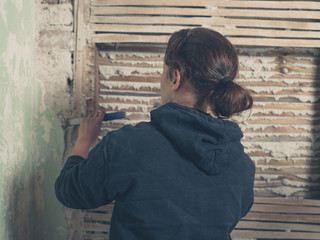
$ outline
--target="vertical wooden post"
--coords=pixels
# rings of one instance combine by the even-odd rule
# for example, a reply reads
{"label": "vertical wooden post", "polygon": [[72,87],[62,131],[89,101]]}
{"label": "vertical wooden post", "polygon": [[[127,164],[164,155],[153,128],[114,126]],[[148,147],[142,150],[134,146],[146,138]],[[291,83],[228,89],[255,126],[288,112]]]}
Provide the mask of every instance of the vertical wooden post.
{"label": "vertical wooden post", "polygon": [[94,88],[94,110],[97,111],[99,107],[99,103],[100,89],[99,72],[99,50],[97,46],[95,44],[94,48],[95,58],[94,62],[95,62],[94,66],[95,64],[94,70],[95,72],[94,77],[95,75]]}
{"label": "vertical wooden post", "polygon": [[75,32],[75,80],[75,112],[74,114],[78,116],[84,114],[86,109],[85,104],[85,97],[83,93],[85,70],[86,59],[85,61],[86,53],[87,37],[89,34],[87,24],[88,24],[89,14],[90,0],[75,0]]}

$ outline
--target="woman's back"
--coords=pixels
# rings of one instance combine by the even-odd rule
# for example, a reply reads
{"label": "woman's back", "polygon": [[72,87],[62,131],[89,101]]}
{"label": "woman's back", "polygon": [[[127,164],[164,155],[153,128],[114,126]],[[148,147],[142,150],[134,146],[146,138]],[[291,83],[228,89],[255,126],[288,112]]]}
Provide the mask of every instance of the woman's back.
{"label": "woman's back", "polygon": [[[220,119],[215,119],[197,110],[181,106],[172,102],[151,113],[152,117],[151,123],[142,123],[134,127],[126,127],[119,131],[110,134],[108,144],[110,160],[110,177],[108,183],[109,192],[116,200],[112,222],[110,239],[229,239],[229,234],[241,217],[245,215],[253,203],[253,190],[254,166],[252,162],[244,152],[240,140],[242,136],[242,132],[236,124]],[[119,189],[124,189],[120,193]]]}

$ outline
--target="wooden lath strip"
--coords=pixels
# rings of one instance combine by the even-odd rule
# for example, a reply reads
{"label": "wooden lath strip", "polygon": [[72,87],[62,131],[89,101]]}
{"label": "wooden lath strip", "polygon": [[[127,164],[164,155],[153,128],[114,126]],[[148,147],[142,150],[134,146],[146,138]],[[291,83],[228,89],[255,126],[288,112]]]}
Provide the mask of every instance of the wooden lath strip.
{"label": "wooden lath strip", "polygon": [[[212,27],[212,29],[219,32],[224,35],[230,36],[234,35],[235,36],[247,36],[264,37],[266,36],[270,37],[283,38],[281,37],[290,38],[315,38],[319,39],[320,37],[310,31],[289,31],[261,29],[243,28],[232,28],[216,27]],[[147,26],[137,25],[133,27],[130,25],[109,25],[95,24],[91,24],[91,28],[92,30],[101,34],[105,32],[132,33],[140,34],[143,33],[158,33],[170,35],[173,32],[180,30],[182,28],[179,26],[156,26],[158,27],[151,26]]]}
{"label": "wooden lath strip", "polygon": [[278,9],[299,9],[320,10],[320,2],[310,1],[230,1],[221,1],[217,0],[212,4],[216,7],[220,7],[239,8],[259,8]]}
{"label": "wooden lath strip", "polygon": [[174,2],[167,0],[134,1],[122,0],[92,0],[90,24],[91,29],[95,32],[92,37],[93,42],[144,42],[165,43],[171,33],[182,28],[195,27],[205,27],[214,29],[220,32],[231,40],[235,45],[270,46],[305,47],[320,47],[320,3],[309,1],[287,1],[283,2],[275,1],[214,1],[210,0],[190,1],[186,1],[178,0]]}
{"label": "wooden lath strip", "polygon": [[130,6],[138,5],[141,6],[192,6],[194,7],[205,6],[208,4],[208,0],[196,0],[198,1],[190,0],[178,0],[174,1],[168,0],[141,0],[137,1],[127,0],[91,0],[91,5],[96,6],[116,6],[114,5],[123,6],[123,5]]}
{"label": "wooden lath strip", "polygon": [[316,200],[300,199],[274,198],[268,198],[256,197],[255,202],[249,213],[238,223],[235,229],[232,233],[232,238],[253,238],[276,239],[320,239],[320,216],[319,212],[320,208],[320,202]]}
{"label": "wooden lath strip", "polygon": [[105,232],[110,230],[110,225],[108,224],[101,223],[97,222],[93,223],[88,222],[84,222],[83,225],[83,231],[94,232],[92,231],[102,232],[104,231]]}
{"label": "wooden lath strip", "polygon": [[110,7],[91,7],[91,15],[115,15],[136,14],[161,15],[189,15],[191,16],[204,15],[212,16],[212,14],[215,10],[214,9],[198,8],[183,8],[161,7],[154,8],[146,7],[112,7],[108,6]]}
{"label": "wooden lath strip", "polygon": [[108,213],[94,213],[86,212],[84,215],[84,220],[87,221],[109,221],[109,222],[111,221],[112,213],[113,212],[106,214]]}
{"label": "wooden lath strip", "polygon": [[313,225],[302,223],[277,223],[271,222],[251,221],[241,221],[237,224],[236,229],[240,230],[241,229],[246,229],[267,230],[283,230],[285,231],[289,229],[292,231],[292,230],[297,231],[303,231],[318,232],[320,235],[320,225]]}
{"label": "wooden lath strip", "polygon": [[[261,38],[249,38],[231,37],[227,37],[233,44],[247,46],[247,45],[254,46],[276,46],[299,47],[319,47],[319,40],[310,40],[288,39],[283,39]],[[92,36],[91,41],[95,43],[110,43],[114,42],[123,43],[141,43],[145,42],[162,43],[167,43],[169,36],[165,35],[165,36],[161,35],[157,36],[155,35],[149,36],[151,35],[142,35],[120,34],[98,34]]]}
{"label": "wooden lath strip", "polygon": [[100,207],[93,210],[89,210],[89,212],[93,212],[97,211],[104,212],[104,211],[109,212],[111,211],[112,213],[114,206],[114,204],[107,204],[109,205],[105,205]]}
{"label": "wooden lath strip", "polygon": [[[306,199],[302,199],[284,198],[280,198],[262,197],[256,197],[255,200],[255,205],[256,203],[265,204],[270,204],[285,205],[289,205],[298,206],[296,205],[303,206],[315,206],[320,207],[320,201],[318,200]],[[320,219],[319,220],[320,222]]]}
{"label": "wooden lath strip", "polygon": [[161,25],[165,24],[168,25],[172,24],[187,25],[201,25],[207,21],[210,20],[210,17],[205,18],[201,17],[195,17],[191,18],[185,17],[178,17],[156,16],[122,16],[124,17],[118,16],[92,16],[91,18],[91,22],[96,23],[111,24],[109,23],[116,24],[134,24],[149,25],[154,24]]}
{"label": "wooden lath strip", "polygon": [[316,48],[320,47],[320,42],[319,40],[315,40],[295,39],[285,39],[265,38],[244,38],[232,37],[228,37],[228,38],[234,45],[249,46],[275,46],[296,47],[312,47]]}
{"label": "wooden lath strip", "polygon": [[319,223],[320,221],[320,207],[302,206],[298,205],[295,207],[293,208],[290,204],[289,206],[285,205],[267,204],[256,204],[258,203],[254,204],[251,210],[253,212],[259,212],[278,213],[299,213],[314,214],[318,214],[319,216]]}
{"label": "wooden lath strip", "polygon": [[230,235],[234,238],[243,238],[248,239],[252,238],[273,239],[298,239],[319,240],[320,235],[319,233],[301,232],[291,232],[271,231],[262,231],[242,230],[238,230]]}
{"label": "wooden lath strip", "polygon": [[291,214],[286,214],[266,213],[251,212],[251,211],[246,215],[247,216],[243,219],[248,220],[268,221],[279,222],[288,222],[295,223],[293,222],[303,223],[301,222],[308,223],[315,223],[319,224],[319,215],[301,214],[289,215]]}
{"label": "wooden lath strip", "polygon": [[169,40],[169,36],[156,36],[140,35],[120,34],[100,34],[98,35],[93,35],[91,39],[92,42],[97,43],[110,43],[115,42],[122,43],[126,42],[131,43],[147,42],[160,43],[165,43]]}
{"label": "wooden lath strip", "polygon": [[306,30],[310,30],[319,31],[314,33],[315,34],[319,34],[320,26],[320,22],[303,22],[297,21],[275,20],[263,20],[257,19],[259,20],[249,19],[236,19],[226,18],[216,17],[212,17],[210,23],[206,23],[212,26],[216,26],[241,27],[252,28],[250,27],[259,28],[284,29],[286,29],[283,31],[290,31],[296,29]]}
{"label": "wooden lath strip", "polygon": [[93,232],[93,233],[89,231],[88,232],[84,232],[83,235],[83,239],[86,240],[109,240],[109,233],[107,232],[101,232],[103,233],[99,232],[100,233]]}
{"label": "wooden lath strip", "polygon": [[180,6],[180,7],[184,6],[197,7],[201,6],[216,7],[226,7],[249,8],[255,8],[284,9],[309,9],[311,10],[320,9],[320,2],[308,1],[239,1],[199,0],[196,1],[192,0],[178,0],[174,1],[168,0],[141,0],[137,1],[127,0],[92,0],[90,4],[97,6],[124,6],[122,5],[131,6],[135,5],[144,6]]}
{"label": "wooden lath strip", "polygon": [[256,10],[256,9],[252,10],[244,9],[216,9],[212,11],[213,16],[235,17],[246,17],[271,18],[275,18],[280,19],[278,18],[293,19],[319,19],[319,11],[303,11],[289,10],[291,11],[283,10],[266,10],[260,9]]}
{"label": "wooden lath strip", "polygon": [[310,11],[292,10],[288,11],[287,9],[283,10],[254,9],[253,10],[245,9],[225,9],[221,8],[217,9],[212,9],[178,8],[167,8],[163,7],[159,8],[132,7],[131,7],[91,7],[92,15],[115,15],[119,16],[132,14],[141,15],[160,15],[189,16],[212,16],[235,17],[252,17],[250,18],[256,17],[272,18],[299,19],[319,19],[319,11]]}
{"label": "wooden lath strip", "polygon": [[[194,17],[190,18],[186,17],[178,17],[144,16],[119,17],[111,16],[92,16],[90,20],[92,23],[101,24],[108,24],[147,25],[167,25],[194,26],[217,26],[240,27],[244,27],[248,28],[252,27],[259,28],[284,29],[291,29],[312,30],[319,31],[314,33],[319,35],[320,22],[305,22],[280,20],[242,19],[237,19],[217,17]],[[154,26],[156,28],[158,27]]]}
{"label": "wooden lath strip", "polygon": [[91,233],[89,230],[88,232],[84,232],[83,235],[83,239],[86,240],[109,240],[109,234],[108,232],[104,233],[105,232],[100,233],[102,232],[96,233]]}

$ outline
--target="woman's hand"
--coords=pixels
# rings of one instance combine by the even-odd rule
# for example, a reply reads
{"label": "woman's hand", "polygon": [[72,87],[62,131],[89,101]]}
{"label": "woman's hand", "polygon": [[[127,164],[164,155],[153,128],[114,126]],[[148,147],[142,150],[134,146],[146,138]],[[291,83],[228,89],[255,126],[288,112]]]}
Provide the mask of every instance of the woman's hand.
{"label": "woman's hand", "polygon": [[82,119],[79,130],[78,137],[71,155],[75,155],[80,156],[84,158],[87,158],[90,148],[94,143],[98,137],[101,127],[102,123],[105,113],[105,111],[99,111],[94,113],[93,113]]}
{"label": "woman's hand", "polygon": [[89,115],[85,118],[82,119],[79,130],[78,136],[78,140],[86,143],[91,146],[96,140],[99,134],[105,112],[98,111]]}

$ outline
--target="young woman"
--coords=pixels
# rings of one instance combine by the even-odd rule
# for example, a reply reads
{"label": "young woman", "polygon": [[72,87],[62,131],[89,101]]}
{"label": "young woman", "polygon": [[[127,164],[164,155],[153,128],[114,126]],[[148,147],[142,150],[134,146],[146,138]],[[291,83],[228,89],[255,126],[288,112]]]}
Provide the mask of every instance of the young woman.
{"label": "young woman", "polygon": [[[89,152],[90,147],[96,139],[100,129],[104,112],[94,113],[83,120],[80,126],[79,135],[72,153],[56,181],[56,195],[60,202],[69,208],[84,209],[93,209],[115,200],[110,232],[110,240],[214,240],[231,239],[230,234],[238,222],[249,210],[253,203],[254,164],[245,152],[240,140],[244,136],[238,125],[225,119],[252,107],[252,98],[246,90],[234,82],[238,69],[238,61],[237,52],[228,40],[217,32],[203,28],[193,28],[173,33],[168,43],[164,61],[164,70],[161,82],[161,94],[163,106],[151,112],[151,121],[140,123],[133,127],[129,125],[107,134],[95,148]],[[215,118],[206,113],[210,108]]]}

